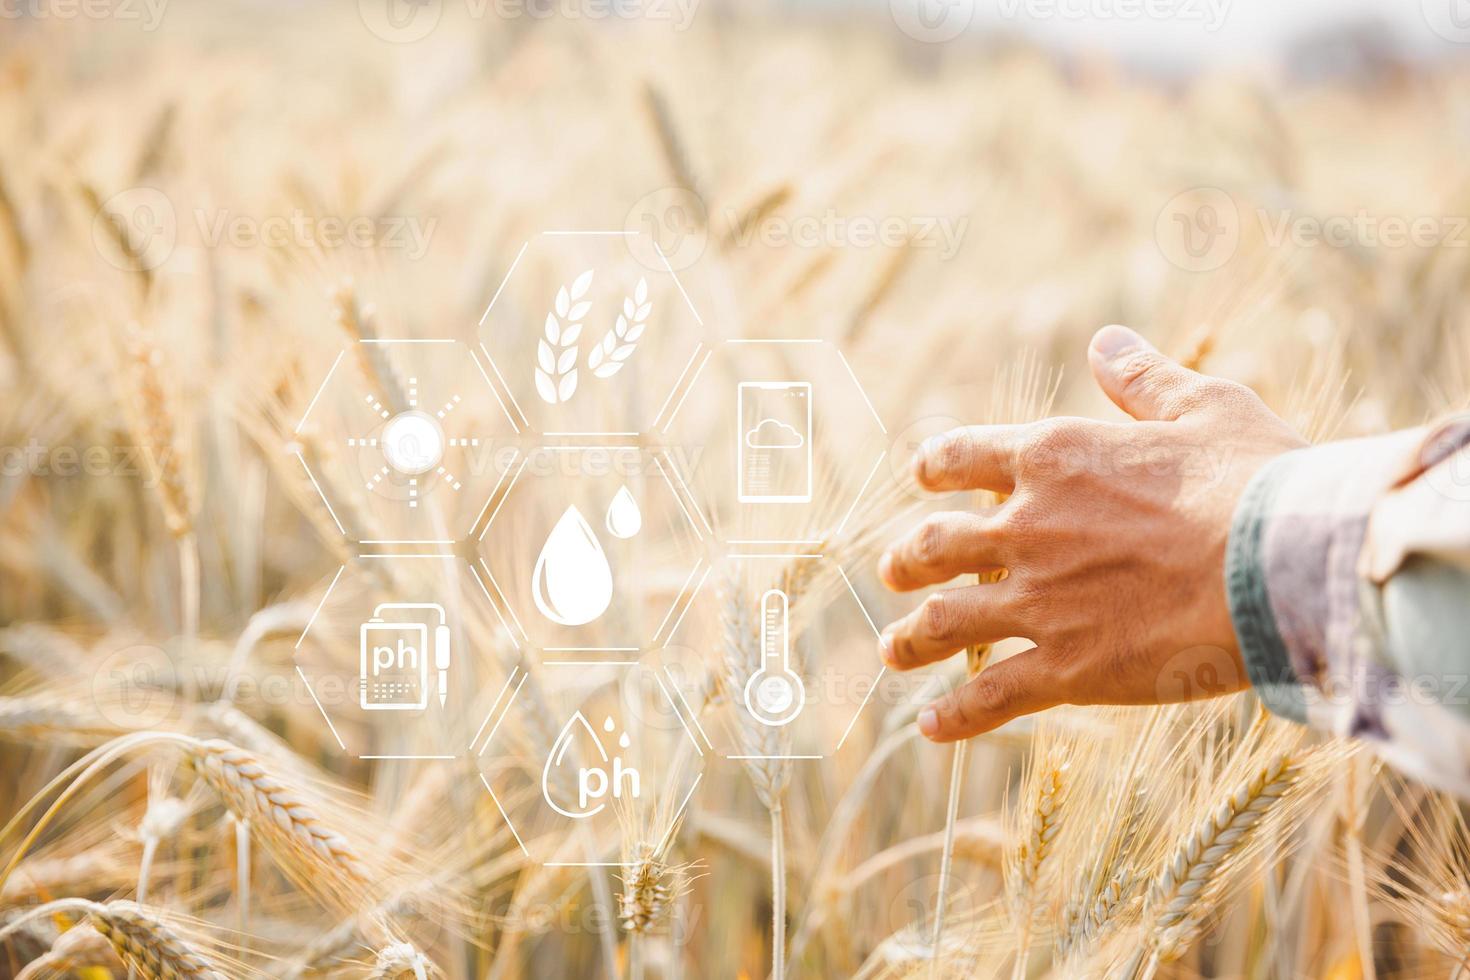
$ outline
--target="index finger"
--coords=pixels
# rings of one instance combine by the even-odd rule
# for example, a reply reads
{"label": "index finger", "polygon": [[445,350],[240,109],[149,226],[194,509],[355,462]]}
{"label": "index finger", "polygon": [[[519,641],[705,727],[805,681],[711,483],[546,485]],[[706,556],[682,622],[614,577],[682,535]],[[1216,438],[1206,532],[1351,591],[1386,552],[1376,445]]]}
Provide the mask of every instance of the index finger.
{"label": "index finger", "polygon": [[1020,425],[975,425],[956,429],[928,439],[920,447],[914,459],[914,475],[920,487],[934,492],[983,489],[1005,494],[1014,492],[1016,469],[1025,427]]}

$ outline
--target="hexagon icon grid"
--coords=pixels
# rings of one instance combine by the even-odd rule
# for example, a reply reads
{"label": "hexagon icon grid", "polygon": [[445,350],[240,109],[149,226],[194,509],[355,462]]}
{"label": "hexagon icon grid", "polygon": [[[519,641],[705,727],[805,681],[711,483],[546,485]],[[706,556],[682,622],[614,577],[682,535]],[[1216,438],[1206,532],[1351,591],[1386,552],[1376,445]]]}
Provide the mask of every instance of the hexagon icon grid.
{"label": "hexagon icon grid", "polygon": [[654,436],[683,448],[684,477],[697,498],[709,504],[725,543],[735,548],[789,546],[810,550],[846,531],[862,498],[876,484],[891,447],[887,429],[844,354],[834,345],[824,340],[776,339],[768,340],[730,340],[716,346],[697,363]]}
{"label": "hexagon icon grid", "polygon": [[491,491],[515,459],[516,422],[494,388],[480,354],[455,340],[364,340],[339,352],[296,426],[296,454],[311,484],[345,538],[364,543],[433,543],[468,538]]}
{"label": "hexagon icon grid", "polygon": [[607,842],[617,840],[623,821],[633,821],[643,842],[659,855],[665,852],[702,776],[707,749],[670,689],[659,664],[631,660],[619,663],[551,663],[529,670],[516,667],[506,679],[471,744],[481,781],[526,857],[548,866],[620,867],[621,861],[605,859]]}
{"label": "hexagon icon grid", "polygon": [[509,405],[523,428],[548,436],[632,436],[655,425],[669,406],[656,400],[679,380],[665,371],[702,346],[703,322],[658,244],[641,232],[543,232],[521,247],[481,318],[481,348],[507,392]]}
{"label": "hexagon icon grid", "polygon": [[477,569],[520,641],[547,656],[577,653],[619,654],[638,651],[658,641],[670,626],[673,607],[687,591],[689,582],[709,570],[704,555],[707,533],[693,513],[695,506],[671,472],[667,456],[633,447],[549,446],[530,452],[518,466],[481,532]]}

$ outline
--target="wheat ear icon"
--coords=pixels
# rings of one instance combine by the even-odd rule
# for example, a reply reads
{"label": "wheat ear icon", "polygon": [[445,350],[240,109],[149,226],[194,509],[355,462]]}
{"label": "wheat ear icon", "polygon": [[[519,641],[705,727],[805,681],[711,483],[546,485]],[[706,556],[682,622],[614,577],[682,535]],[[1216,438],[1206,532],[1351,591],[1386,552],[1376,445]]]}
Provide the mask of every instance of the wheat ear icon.
{"label": "wheat ear icon", "polygon": [[553,311],[547,315],[543,338],[538,340],[535,384],[538,395],[548,404],[567,402],[577,391],[579,346],[577,342],[583,327],[583,321],[592,304],[584,299],[591,285],[595,270],[587,270],[575,279],[570,288],[563,286],[557,292]]}
{"label": "wheat ear icon", "polygon": [[648,291],[646,279],[640,278],[631,297],[625,297],[622,311],[618,316],[615,324],[589,354],[588,366],[598,378],[608,378],[618,373],[636,349],[637,342],[645,330],[653,304],[648,301]]}

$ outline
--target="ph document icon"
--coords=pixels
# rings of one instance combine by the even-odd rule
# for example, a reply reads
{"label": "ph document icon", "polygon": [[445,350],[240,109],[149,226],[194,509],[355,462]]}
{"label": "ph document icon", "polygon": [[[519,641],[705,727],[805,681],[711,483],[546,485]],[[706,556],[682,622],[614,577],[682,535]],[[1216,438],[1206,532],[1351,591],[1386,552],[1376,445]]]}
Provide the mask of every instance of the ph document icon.
{"label": "ph document icon", "polygon": [[[360,707],[365,710],[420,710],[427,706],[431,690],[430,655],[432,651],[434,675],[431,682],[441,708],[447,703],[450,659],[450,634],[443,607],[438,603],[382,603],[374,609],[372,618],[360,626]],[[396,617],[391,621],[384,618],[389,612],[431,612],[438,620],[432,627],[432,648],[430,644],[430,625]]]}

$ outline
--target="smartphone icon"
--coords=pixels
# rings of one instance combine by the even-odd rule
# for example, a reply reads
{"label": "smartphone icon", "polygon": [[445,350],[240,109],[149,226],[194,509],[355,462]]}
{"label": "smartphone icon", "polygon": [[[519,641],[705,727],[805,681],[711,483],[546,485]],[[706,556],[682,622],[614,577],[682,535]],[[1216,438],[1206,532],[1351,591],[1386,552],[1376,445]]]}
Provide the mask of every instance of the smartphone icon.
{"label": "smartphone icon", "polygon": [[737,393],[737,418],[739,422],[737,471],[739,503],[811,503],[813,493],[812,440],[812,387],[809,382],[740,382]]}

